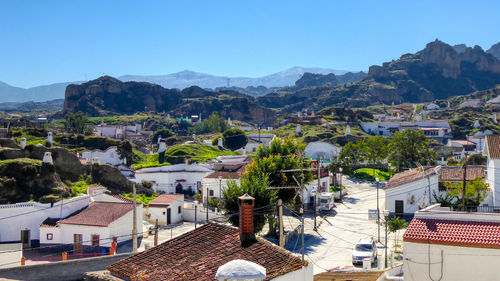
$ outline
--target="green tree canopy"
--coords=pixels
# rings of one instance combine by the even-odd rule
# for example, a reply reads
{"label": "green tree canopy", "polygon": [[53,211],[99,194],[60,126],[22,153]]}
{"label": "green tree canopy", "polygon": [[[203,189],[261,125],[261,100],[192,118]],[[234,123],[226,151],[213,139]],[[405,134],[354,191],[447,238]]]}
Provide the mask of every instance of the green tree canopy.
{"label": "green tree canopy", "polygon": [[134,155],[133,151],[133,147],[132,143],[127,140],[123,140],[125,141],[121,141],[118,146],[118,151],[121,157],[121,159],[126,159],[126,162],[127,166],[133,165],[132,164],[132,160]]}
{"label": "green tree canopy", "polygon": [[224,145],[231,150],[236,150],[241,148],[245,146],[248,142],[248,138],[244,132],[242,130],[238,129],[229,129],[225,131],[224,131],[223,135],[224,141]]}
{"label": "green tree canopy", "polygon": [[435,161],[435,153],[430,148],[429,140],[427,139],[422,131],[408,129],[402,132],[397,132],[392,135],[392,138],[389,144],[389,148],[391,152],[388,159],[394,164],[398,171],[404,169],[412,168],[421,165],[432,165]]}
{"label": "green tree canopy", "polygon": [[223,132],[230,128],[230,127],[226,120],[217,113],[219,112],[213,112],[208,118],[199,123],[194,124],[193,126],[188,129],[188,134],[199,134],[214,133]]}
{"label": "green tree canopy", "polygon": [[64,124],[65,128],[68,132],[79,134],[84,134],[85,132],[86,124],[88,119],[86,115],[85,116],[83,112],[79,111],[76,113],[74,113],[66,115]]}
{"label": "green tree canopy", "polygon": [[[487,197],[488,193],[488,184],[483,182],[483,178],[477,178],[473,180],[466,182],[465,203],[467,207],[476,207]],[[455,198],[454,205],[457,206],[462,206],[462,199],[463,183],[456,183],[446,182],[445,185],[447,189],[447,193],[451,196]]]}
{"label": "green tree canopy", "polygon": [[153,134],[152,139],[153,143],[157,143],[158,141],[158,137],[160,137],[163,139],[168,138],[174,136],[174,133],[169,129],[162,129],[158,130]]}

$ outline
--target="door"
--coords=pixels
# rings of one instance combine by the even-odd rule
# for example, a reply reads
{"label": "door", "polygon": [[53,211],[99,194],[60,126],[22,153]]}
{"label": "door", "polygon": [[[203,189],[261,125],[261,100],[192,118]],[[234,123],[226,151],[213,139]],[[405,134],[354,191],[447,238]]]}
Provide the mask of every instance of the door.
{"label": "door", "polygon": [[395,200],[395,214],[398,216],[402,216],[404,213],[404,201],[402,200]]}
{"label": "door", "polygon": [[167,225],[170,225],[171,223],[171,208],[167,208]]}
{"label": "door", "polygon": [[82,234],[74,234],[74,252],[77,253],[82,253]]}
{"label": "door", "polygon": [[21,238],[22,248],[29,248],[30,246],[30,230],[21,230]]}

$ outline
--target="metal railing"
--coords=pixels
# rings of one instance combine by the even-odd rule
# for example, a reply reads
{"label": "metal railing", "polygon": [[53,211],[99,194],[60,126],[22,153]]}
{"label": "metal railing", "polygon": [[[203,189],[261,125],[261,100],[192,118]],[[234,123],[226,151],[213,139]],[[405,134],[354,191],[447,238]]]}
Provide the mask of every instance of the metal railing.
{"label": "metal railing", "polygon": [[484,213],[500,213],[500,207],[488,206],[464,206],[466,207],[460,206],[454,206],[456,207],[451,207],[449,208],[453,211],[477,212]]}

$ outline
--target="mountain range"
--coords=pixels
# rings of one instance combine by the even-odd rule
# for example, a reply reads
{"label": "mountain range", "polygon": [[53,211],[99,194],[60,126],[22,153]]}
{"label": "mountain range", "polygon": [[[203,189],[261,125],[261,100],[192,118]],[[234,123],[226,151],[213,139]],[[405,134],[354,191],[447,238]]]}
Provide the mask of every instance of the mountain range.
{"label": "mountain range", "polygon": [[[205,88],[214,89],[218,87],[229,87],[234,89],[247,88],[246,94],[257,96],[271,92],[270,88],[293,86],[295,82],[306,72],[320,74],[327,74],[332,73],[339,75],[348,73],[347,71],[322,68],[292,67],[292,68],[272,74],[256,78],[219,76],[195,72],[187,70],[167,75],[153,75],[149,76],[135,75],[126,75],[118,77],[119,80],[126,82],[130,81],[147,82],[159,85],[166,88],[173,88],[182,89],[194,86]],[[33,101],[37,102],[64,98],[65,87],[70,84],[80,84],[84,81],[77,81],[73,82],[66,82],[40,86],[26,89],[12,86],[0,81],[0,100],[4,102],[22,102]],[[347,74],[345,80],[348,80],[353,75]],[[263,90],[262,86],[268,88]],[[256,91],[252,89],[259,87]]]}

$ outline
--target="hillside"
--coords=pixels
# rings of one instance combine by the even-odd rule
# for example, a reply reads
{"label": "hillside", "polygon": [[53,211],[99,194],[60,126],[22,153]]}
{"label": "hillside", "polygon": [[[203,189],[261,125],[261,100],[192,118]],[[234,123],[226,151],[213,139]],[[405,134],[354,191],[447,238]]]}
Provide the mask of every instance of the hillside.
{"label": "hillside", "polygon": [[158,85],[142,82],[122,82],[114,77],[104,76],[80,85],[69,85],[66,90],[64,106],[64,114],[81,111],[90,116],[102,116],[120,114],[133,114],[137,112],[151,111],[160,112],[169,112],[176,116],[187,116],[200,113],[206,117],[214,111],[219,111],[223,116],[238,120],[253,122],[268,122],[274,120],[274,112],[256,104],[252,97],[233,91],[225,91],[217,92],[206,90],[193,86],[180,91],[176,89],[166,89]]}
{"label": "hillside", "polygon": [[306,108],[317,110],[327,106],[338,105],[361,107],[379,103],[387,104],[409,102],[423,102],[447,98],[453,96],[467,94],[475,91],[493,88],[500,83],[500,61],[492,55],[485,52],[478,46],[466,48],[463,52],[458,52],[454,47],[437,40],[430,43],[422,50],[414,54],[404,54],[399,59],[385,63],[381,66],[371,66],[368,75],[361,81],[336,87],[324,86],[302,89],[296,91],[288,90],[278,91],[258,98],[258,102],[265,107],[278,108],[284,111]]}

